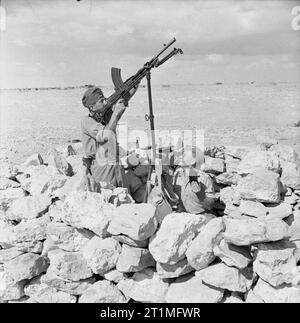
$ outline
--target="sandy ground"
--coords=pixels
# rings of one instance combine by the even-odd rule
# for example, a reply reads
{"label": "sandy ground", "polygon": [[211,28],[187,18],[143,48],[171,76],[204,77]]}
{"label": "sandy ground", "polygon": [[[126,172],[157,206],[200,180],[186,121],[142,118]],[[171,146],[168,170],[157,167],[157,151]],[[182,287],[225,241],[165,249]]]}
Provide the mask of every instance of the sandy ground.
{"label": "sandy ground", "polygon": [[[260,135],[266,135],[276,139],[281,143],[291,145],[300,153],[300,128],[293,125],[300,120],[300,84],[263,84],[261,85],[181,86],[161,87],[157,86],[153,88],[153,100],[156,128],[162,130],[191,130],[204,129],[204,146],[237,145],[253,146],[257,144],[256,137]],[[28,91],[8,90],[0,92],[1,105],[0,116],[1,125],[0,140],[0,160],[8,159],[16,163],[22,163],[31,154],[39,152],[43,157],[50,148],[61,145],[65,145],[73,141],[81,139],[80,128],[80,119],[86,112],[80,103],[84,89],[74,90],[50,90]],[[144,117],[148,110],[146,89],[140,89],[132,101],[122,121],[127,123],[129,131],[137,129],[149,130],[149,126]],[[108,95],[112,92],[112,88],[104,88],[104,92]]]}

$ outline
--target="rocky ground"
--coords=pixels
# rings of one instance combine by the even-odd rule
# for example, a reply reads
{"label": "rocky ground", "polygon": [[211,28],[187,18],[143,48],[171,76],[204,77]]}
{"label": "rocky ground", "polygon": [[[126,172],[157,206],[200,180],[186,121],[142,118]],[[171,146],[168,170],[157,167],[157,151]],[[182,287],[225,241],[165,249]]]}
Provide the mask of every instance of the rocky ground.
{"label": "rocky ground", "polygon": [[260,138],[260,144],[254,148],[244,147],[230,147],[219,149],[206,149],[204,171],[213,179],[216,191],[214,208],[215,216],[210,213],[199,214],[179,213],[160,209],[158,201],[154,204],[135,204],[124,189],[103,189],[99,192],[89,192],[83,179],[84,171],[81,164],[81,143],[75,143],[64,148],[50,151],[47,155],[32,155],[24,163],[12,164],[9,160],[0,164],[0,302],[64,302],[68,303],[105,302],[134,302],[259,303],[300,303],[300,159],[294,149],[267,138]]}

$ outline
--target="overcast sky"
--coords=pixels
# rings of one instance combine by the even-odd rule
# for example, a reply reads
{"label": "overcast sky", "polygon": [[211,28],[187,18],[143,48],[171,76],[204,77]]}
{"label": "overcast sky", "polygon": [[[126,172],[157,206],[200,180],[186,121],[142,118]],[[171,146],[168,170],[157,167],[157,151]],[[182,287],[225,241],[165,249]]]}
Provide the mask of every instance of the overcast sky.
{"label": "overcast sky", "polygon": [[291,23],[293,17],[291,11],[294,6],[300,5],[300,1],[178,1],[161,1],[73,0],[2,0],[2,5],[6,10],[6,30],[1,32],[1,59],[0,63],[1,75],[1,88],[60,86],[89,84],[110,85],[110,66],[121,67],[123,78],[126,79],[138,69],[167,42],[173,37],[177,38],[176,46],[183,49],[185,55],[177,56],[153,72],[153,82],[157,84],[166,83],[197,83],[257,81],[300,81],[300,31],[292,30]]}

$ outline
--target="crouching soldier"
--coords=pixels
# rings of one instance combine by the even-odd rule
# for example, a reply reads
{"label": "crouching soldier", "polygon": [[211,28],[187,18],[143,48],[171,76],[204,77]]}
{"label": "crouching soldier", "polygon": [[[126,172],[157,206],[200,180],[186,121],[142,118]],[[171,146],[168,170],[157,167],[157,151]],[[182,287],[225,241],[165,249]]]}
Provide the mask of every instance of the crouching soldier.
{"label": "crouching soldier", "polygon": [[[123,100],[119,100],[113,107],[113,112],[109,120],[104,120],[101,114],[106,103],[106,99],[102,91],[99,87],[90,87],[84,94],[82,100],[83,106],[89,109],[89,116],[84,116],[81,122],[82,140],[84,152],[85,154],[84,163],[87,167],[87,171],[91,176],[94,183],[94,187],[100,184],[101,187],[111,188],[114,187],[127,187],[125,180],[123,167],[120,165],[118,155],[118,147],[116,131],[118,122],[122,116],[126,108],[124,104]],[[136,87],[131,91],[131,97],[136,91]]]}

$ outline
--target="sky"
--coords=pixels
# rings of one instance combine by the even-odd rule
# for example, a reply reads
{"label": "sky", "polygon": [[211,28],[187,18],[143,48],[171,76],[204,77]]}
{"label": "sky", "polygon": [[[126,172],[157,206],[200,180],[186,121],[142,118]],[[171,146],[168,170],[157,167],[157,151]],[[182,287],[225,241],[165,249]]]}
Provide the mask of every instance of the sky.
{"label": "sky", "polygon": [[134,73],[172,38],[176,36],[177,42],[173,45],[181,48],[185,54],[176,56],[153,72],[152,79],[154,84],[192,84],[222,82],[300,82],[300,30],[292,29],[293,8],[300,5],[300,1],[259,1],[227,0],[213,1],[175,0],[171,1],[113,0],[2,0],[1,5],[5,10],[5,29],[0,31],[0,88],[63,86],[88,84],[111,85],[110,67],[121,67],[124,81]]}

